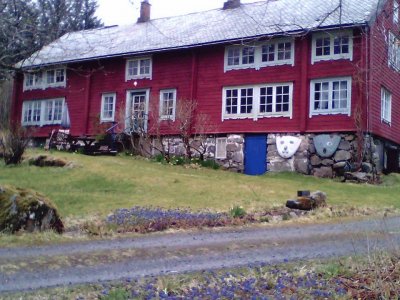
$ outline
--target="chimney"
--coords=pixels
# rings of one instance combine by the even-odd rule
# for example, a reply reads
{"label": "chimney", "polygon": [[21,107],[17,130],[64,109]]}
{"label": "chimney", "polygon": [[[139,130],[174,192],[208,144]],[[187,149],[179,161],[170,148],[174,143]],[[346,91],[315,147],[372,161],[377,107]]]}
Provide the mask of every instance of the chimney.
{"label": "chimney", "polygon": [[150,19],[151,5],[148,0],[144,0],[141,2],[140,15],[140,16],[137,21],[139,23],[143,23],[149,21]]}
{"label": "chimney", "polygon": [[228,9],[232,9],[240,7],[241,3],[240,4],[240,0],[228,0],[224,3],[223,8],[224,10]]}

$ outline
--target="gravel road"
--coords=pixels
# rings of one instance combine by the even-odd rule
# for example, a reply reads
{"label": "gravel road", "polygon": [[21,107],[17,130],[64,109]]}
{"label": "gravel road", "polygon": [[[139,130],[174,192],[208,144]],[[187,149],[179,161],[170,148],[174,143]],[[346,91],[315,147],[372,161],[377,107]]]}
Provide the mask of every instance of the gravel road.
{"label": "gravel road", "polygon": [[64,285],[88,283],[125,278],[135,278],[144,276],[186,272],[225,267],[234,267],[260,262],[273,263],[303,259],[326,258],[356,254],[362,254],[382,249],[397,250],[400,245],[400,217],[389,218],[332,224],[272,226],[259,226],[240,228],[231,228],[219,230],[206,230],[148,235],[136,238],[97,241],[38,247],[4,249],[0,249],[0,293],[27,290]]}

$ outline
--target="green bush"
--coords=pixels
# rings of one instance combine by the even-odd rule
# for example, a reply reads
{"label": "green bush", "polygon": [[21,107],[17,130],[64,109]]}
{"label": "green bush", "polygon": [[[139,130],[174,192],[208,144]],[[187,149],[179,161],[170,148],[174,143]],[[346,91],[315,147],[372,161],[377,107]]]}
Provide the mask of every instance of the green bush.
{"label": "green bush", "polygon": [[235,206],[230,209],[230,215],[234,218],[241,218],[245,216],[247,214],[243,207],[239,206]]}
{"label": "green bush", "polygon": [[101,297],[102,300],[126,300],[130,298],[130,296],[129,292],[125,289],[121,288],[116,288],[118,289],[111,290],[108,295]]}

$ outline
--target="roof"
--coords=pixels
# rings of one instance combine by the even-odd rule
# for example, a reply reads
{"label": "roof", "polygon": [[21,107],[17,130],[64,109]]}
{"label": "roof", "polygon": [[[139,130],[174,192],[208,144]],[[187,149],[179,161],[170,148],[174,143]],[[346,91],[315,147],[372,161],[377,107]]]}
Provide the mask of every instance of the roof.
{"label": "roof", "polygon": [[[306,31],[342,26],[364,26],[373,19],[381,0],[269,0],[247,4],[242,4],[239,8],[226,10],[218,9],[179,16],[151,20],[147,22],[121,26],[114,26],[65,34],[59,39],[44,47],[19,65],[25,68],[46,65],[62,64],[109,57],[133,55],[151,53],[173,49],[187,48],[213,44],[223,43],[283,34],[293,34]],[[338,8],[341,1],[342,9]]]}

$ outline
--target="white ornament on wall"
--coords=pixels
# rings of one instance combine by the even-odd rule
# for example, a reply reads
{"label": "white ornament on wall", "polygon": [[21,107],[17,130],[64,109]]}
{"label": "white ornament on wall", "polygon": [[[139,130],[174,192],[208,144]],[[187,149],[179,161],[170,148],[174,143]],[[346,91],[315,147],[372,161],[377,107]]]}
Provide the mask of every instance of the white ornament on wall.
{"label": "white ornament on wall", "polygon": [[293,136],[283,136],[279,137],[279,135],[276,139],[276,143],[278,152],[281,157],[286,158],[291,158],[297,151],[298,150],[301,143],[301,139]]}

